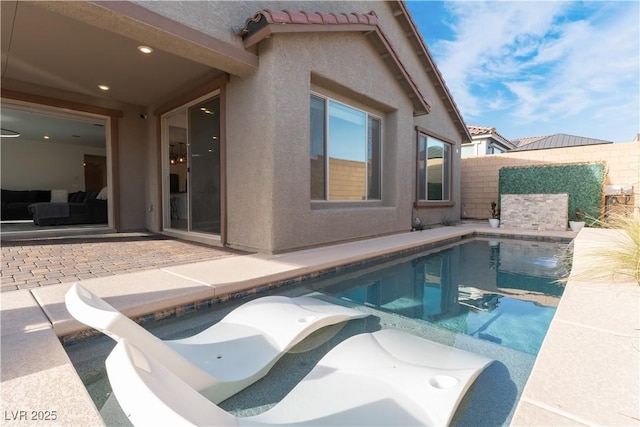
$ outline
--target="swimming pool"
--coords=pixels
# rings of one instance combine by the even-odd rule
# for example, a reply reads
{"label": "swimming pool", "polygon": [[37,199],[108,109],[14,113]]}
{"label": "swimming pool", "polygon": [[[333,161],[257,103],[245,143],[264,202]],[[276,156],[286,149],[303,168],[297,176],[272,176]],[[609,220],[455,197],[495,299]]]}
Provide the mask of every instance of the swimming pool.
{"label": "swimming pool", "polygon": [[[312,294],[324,299],[353,306],[372,315],[367,318],[349,322],[342,328],[324,331],[324,337],[312,336],[302,342],[280,360],[266,377],[221,404],[224,409],[242,417],[264,411],[278,402],[331,348],[350,336],[383,328],[401,329],[434,341],[482,354],[496,360],[478,378],[461,403],[452,421],[455,426],[508,425],[535,360],[535,353],[547,329],[530,332],[535,339],[515,339],[504,332],[512,331],[516,337],[524,333],[513,326],[514,313],[528,313],[519,304],[539,306],[544,310],[535,314],[533,318],[550,321],[562,289],[552,283],[558,275],[557,256],[566,244],[508,240],[471,239],[424,252],[388,257],[353,268],[349,267],[293,286],[276,289],[273,293],[292,296]],[[68,353],[107,425],[128,425],[128,421],[113,398],[104,369],[104,360],[115,344],[110,338],[99,336],[67,347]],[[220,304],[209,310],[195,312],[176,318],[145,324],[147,328],[162,339],[176,339],[194,334],[216,322],[234,308],[247,301],[243,299]],[[518,348],[517,341],[527,341],[526,348]],[[504,312],[495,318],[499,307]]]}
{"label": "swimming pool", "polygon": [[560,265],[561,245],[543,242],[472,239],[426,255],[419,254],[391,261],[370,271],[360,270],[354,274],[322,279],[309,287],[352,302],[410,318],[423,320],[439,326],[528,353],[537,355],[564,288],[557,282],[563,271]]}

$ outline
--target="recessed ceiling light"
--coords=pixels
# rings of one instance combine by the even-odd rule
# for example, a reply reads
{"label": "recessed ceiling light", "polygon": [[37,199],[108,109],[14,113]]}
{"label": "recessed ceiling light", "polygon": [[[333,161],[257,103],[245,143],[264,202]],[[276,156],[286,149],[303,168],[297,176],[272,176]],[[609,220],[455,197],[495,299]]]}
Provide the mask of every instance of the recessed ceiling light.
{"label": "recessed ceiling light", "polygon": [[42,137],[46,140],[50,139],[51,138],[47,135],[45,135]]}
{"label": "recessed ceiling light", "polygon": [[146,46],[138,46],[138,50],[143,53],[148,54],[152,53],[153,51],[154,50],[150,47]]}
{"label": "recessed ceiling light", "polygon": [[104,91],[106,91],[110,90],[110,87],[106,85],[102,84],[97,86],[99,87],[98,88]]}

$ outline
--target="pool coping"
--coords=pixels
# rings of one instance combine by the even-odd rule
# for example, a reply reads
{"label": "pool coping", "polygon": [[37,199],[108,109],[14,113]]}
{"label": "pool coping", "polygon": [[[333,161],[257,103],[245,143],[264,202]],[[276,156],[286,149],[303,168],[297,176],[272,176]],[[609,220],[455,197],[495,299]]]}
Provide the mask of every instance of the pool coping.
{"label": "pool coping", "polygon": [[[464,224],[453,227],[442,227],[416,232],[399,234],[275,255],[254,254],[227,258],[148,271],[82,281],[82,285],[97,293],[130,317],[150,316],[154,318],[175,314],[175,310],[198,309],[197,301],[212,303],[218,300],[245,295],[275,283],[282,285],[301,276],[307,276],[373,258],[474,234],[490,236],[515,236],[534,239],[575,238],[575,232],[544,232],[522,230],[491,229],[478,224]],[[27,290],[2,293],[2,368],[1,387],[3,425],[42,425],[48,421],[28,418],[55,412],[57,420],[49,420],[51,424],[78,425],[105,425],[64,350],[59,337],[81,337],[86,328],[70,317],[64,306],[64,295],[71,284],[62,284]],[[573,397],[584,402],[581,393],[561,393],[552,400],[545,400],[544,393],[550,367],[565,366],[555,356],[573,354],[555,346],[567,346],[565,331],[580,323],[570,317],[581,315],[563,298],[558,309],[563,315],[554,320],[511,424],[543,425],[556,424],[561,420],[582,423],[589,421],[594,424],[621,424],[617,409],[607,418],[607,411],[599,410],[593,419],[583,416],[583,409],[579,404],[572,405],[560,399]],[[629,387],[621,387],[630,403],[639,402],[630,378]],[[631,305],[626,318],[637,318],[638,307]],[[586,393],[593,394],[592,386],[580,383]],[[617,360],[629,353],[616,348]],[[570,377],[565,384],[573,390],[575,381]],[[625,330],[623,336],[634,338],[633,331]],[[619,367],[628,375],[628,362]],[[593,233],[581,232],[577,241]],[[587,352],[579,354],[582,360],[589,360]],[[594,354],[593,363],[598,364],[599,354]],[[601,301],[599,293],[592,301]],[[571,300],[575,292],[568,292]],[[580,299],[587,297],[577,292]],[[638,378],[636,365],[635,375],[629,376]],[[624,418],[627,425],[632,419]],[[637,325],[634,334],[637,341]]]}

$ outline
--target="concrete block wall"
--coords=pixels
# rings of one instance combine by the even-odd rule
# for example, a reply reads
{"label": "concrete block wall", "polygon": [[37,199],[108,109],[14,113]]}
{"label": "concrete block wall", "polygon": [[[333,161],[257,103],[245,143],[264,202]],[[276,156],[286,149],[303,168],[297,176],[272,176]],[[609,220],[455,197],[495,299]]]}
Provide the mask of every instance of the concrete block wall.
{"label": "concrete block wall", "polygon": [[566,231],[568,224],[568,193],[560,194],[505,194],[501,196],[501,227],[545,231],[549,230],[560,231]]}
{"label": "concrete block wall", "polygon": [[330,176],[329,187],[329,200],[337,200],[341,201],[348,200],[362,200],[366,199],[366,163],[355,161],[329,157],[329,172]]}
{"label": "concrete block wall", "polygon": [[476,219],[485,219],[490,217],[490,205],[492,201],[498,201],[498,182],[499,170],[503,167],[545,165],[606,161],[608,172],[605,184],[618,185],[633,184],[633,194],[625,207],[616,207],[616,209],[625,211],[629,214],[640,215],[640,142],[629,142],[586,146],[504,153],[499,155],[494,155],[466,158],[462,158],[461,177],[461,218]]}

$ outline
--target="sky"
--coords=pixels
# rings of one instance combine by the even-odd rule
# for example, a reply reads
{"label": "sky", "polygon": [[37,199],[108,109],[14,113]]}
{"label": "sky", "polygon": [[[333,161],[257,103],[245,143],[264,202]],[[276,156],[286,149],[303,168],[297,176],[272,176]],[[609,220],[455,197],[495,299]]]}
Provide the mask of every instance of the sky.
{"label": "sky", "polygon": [[445,1],[407,0],[406,4],[443,77],[467,125],[489,126],[508,139],[561,133],[616,142],[631,142],[640,130],[640,0],[598,1]]}

